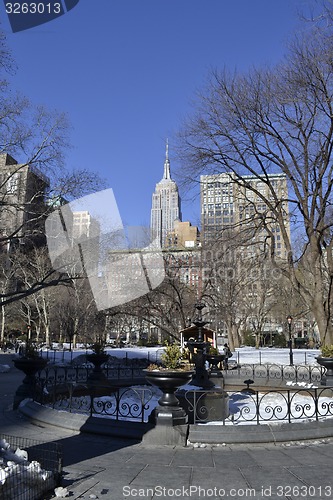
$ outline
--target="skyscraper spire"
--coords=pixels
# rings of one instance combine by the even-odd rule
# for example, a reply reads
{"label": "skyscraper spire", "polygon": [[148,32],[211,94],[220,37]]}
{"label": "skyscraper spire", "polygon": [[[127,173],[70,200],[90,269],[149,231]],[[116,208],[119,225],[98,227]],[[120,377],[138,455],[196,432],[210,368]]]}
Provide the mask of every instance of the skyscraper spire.
{"label": "skyscraper spire", "polygon": [[166,243],[168,235],[174,228],[175,221],[181,220],[181,204],[177,184],[171,177],[170,172],[169,149],[169,144],[167,139],[164,167],[164,174],[162,180],[156,184],[155,191],[152,196],[151,225],[152,238],[158,241],[161,246],[164,247]]}
{"label": "skyscraper spire", "polygon": [[166,141],[166,157],[164,165],[164,172],[163,179],[165,179],[170,180],[171,178],[170,170],[169,151],[168,138]]}

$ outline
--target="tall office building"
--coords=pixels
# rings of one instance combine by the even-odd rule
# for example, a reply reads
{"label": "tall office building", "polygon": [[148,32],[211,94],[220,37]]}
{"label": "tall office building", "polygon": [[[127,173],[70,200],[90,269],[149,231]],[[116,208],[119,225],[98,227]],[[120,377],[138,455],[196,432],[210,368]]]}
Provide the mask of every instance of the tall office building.
{"label": "tall office building", "polygon": [[262,249],[263,244],[267,244],[268,231],[275,235],[275,252],[278,257],[286,258],[286,250],[280,231],[280,227],[272,212],[262,198],[269,199],[272,204],[278,203],[283,212],[285,224],[288,233],[290,232],[289,217],[287,180],[285,174],[269,174],[268,179],[276,194],[275,201],[267,183],[252,175],[245,175],[236,181],[233,173],[221,173],[223,174],[205,175],[201,176],[201,231],[203,242],[214,241],[223,234],[223,230],[230,230],[225,237],[231,237],[230,231],[238,234],[246,241],[252,240],[253,245],[247,245],[247,253],[255,252],[257,248]]}
{"label": "tall office building", "polygon": [[170,169],[170,164],[168,152],[168,142],[166,148],[166,156],[164,164],[164,171],[163,178],[156,185],[155,191],[152,197],[151,222],[151,231],[153,240],[157,239],[161,246],[161,247],[165,247],[168,233],[174,230],[175,221],[181,220],[181,203],[176,182],[171,178]]}
{"label": "tall office building", "polygon": [[0,234],[1,238],[8,237],[8,251],[13,242],[43,244],[44,242],[44,224],[46,209],[45,198],[46,190],[49,185],[49,179],[36,168],[30,165],[24,164],[20,164],[8,154],[0,154]]}
{"label": "tall office building", "polygon": [[47,239],[47,245],[54,269],[73,275],[88,277],[92,288],[92,280],[95,287],[98,287],[99,271],[102,270],[101,255],[101,230],[99,221],[92,216],[88,210],[72,211],[71,203],[66,203],[62,204],[62,200],[53,199],[52,202],[53,211],[47,219],[45,224]]}
{"label": "tall office building", "polygon": [[74,211],[73,214],[73,221],[72,236],[73,244],[75,244],[77,240],[84,239],[100,239],[100,225],[97,219],[93,218],[88,211]]}

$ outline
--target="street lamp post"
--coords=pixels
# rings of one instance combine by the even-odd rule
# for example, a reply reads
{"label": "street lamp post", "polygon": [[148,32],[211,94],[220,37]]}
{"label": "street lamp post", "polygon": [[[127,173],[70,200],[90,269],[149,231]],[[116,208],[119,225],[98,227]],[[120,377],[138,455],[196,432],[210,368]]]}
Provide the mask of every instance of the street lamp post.
{"label": "street lamp post", "polygon": [[288,325],[289,339],[289,352],[290,362],[290,366],[293,366],[293,357],[292,342],[291,329],[292,321],[292,317],[289,315],[287,318]]}

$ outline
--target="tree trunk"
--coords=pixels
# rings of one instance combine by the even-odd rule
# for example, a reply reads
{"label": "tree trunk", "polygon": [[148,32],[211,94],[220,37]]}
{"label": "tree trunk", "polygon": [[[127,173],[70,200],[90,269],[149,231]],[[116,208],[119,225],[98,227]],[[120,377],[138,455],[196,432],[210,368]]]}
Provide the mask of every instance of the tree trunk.
{"label": "tree trunk", "polygon": [[238,333],[237,329],[237,325],[230,319],[228,322],[228,320],[226,321],[228,336],[228,343],[231,350],[232,351],[234,351],[236,347],[239,347]]}
{"label": "tree trunk", "polygon": [[233,350],[238,347],[240,346],[239,339],[239,332],[238,327],[236,323],[234,323],[232,324],[232,328],[233,346]]}
{"label": "tree trunk", "polygon": [[47,322],[47,324],[45,324],[45,339],[46,345],[50,345],[50,326]]}
{"label": "tree trunk", "polygon": [[5,317],[6,319],[5,312],[5,306],[2,305],[1,308],[1,315],[2,313],[1,322],[1,337],[0,339],[2,344],[4,342],[5,334]]}
{"label": "tree trunk", "polygon": [[325,303],[324,305],[318,296],[314,301],[312,305],[312,311],[314,315],[317,325],[319,332],[321,343],[323,345],[333,345],[333,331],[332,320],[325,307]]}

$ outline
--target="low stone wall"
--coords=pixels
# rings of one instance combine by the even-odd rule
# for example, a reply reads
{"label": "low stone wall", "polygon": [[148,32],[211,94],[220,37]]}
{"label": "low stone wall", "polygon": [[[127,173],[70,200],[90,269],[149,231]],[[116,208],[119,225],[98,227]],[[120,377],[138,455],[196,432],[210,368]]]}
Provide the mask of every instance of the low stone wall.
{"label": "low stone wall", "polygon": [[198,424],[189,426],[188,444],[230,444],[271,443],[281,442],[300,441],[329,438],[333,437],[333,429],[332,422],[328,421],[322,422],[310,422],[277,424],[249,425],[240,427],[224,426],[219,426],[206,424],[202,425]]}

